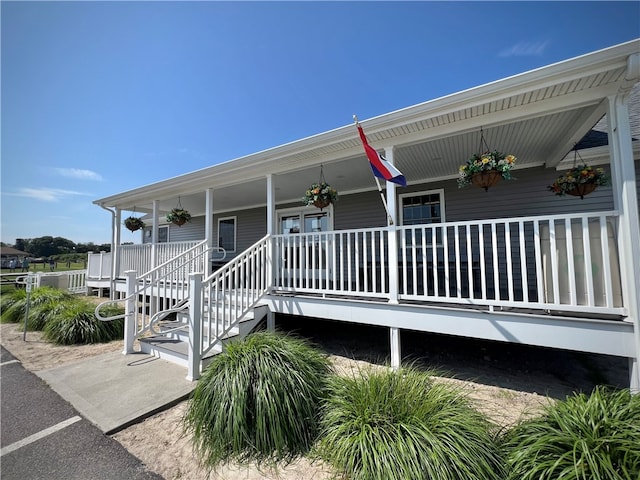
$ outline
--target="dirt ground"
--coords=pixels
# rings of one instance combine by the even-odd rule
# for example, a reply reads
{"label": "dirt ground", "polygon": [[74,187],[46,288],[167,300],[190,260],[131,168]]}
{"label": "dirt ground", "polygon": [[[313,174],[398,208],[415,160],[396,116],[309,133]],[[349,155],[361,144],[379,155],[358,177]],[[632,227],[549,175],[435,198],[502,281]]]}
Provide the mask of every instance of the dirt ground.
{"label": "dirt ground", "polygon": [[[506,427],[529,415],[535,415],[544,404],[577,391],[589,391],[597,384],[628,386],[627,359],[468,339],[402,331],[403,361],[438,370],[442,381],[452,382],[465,389],[478,407],[500,426]],[[283,479],[322,480],[332,478],[329,469],[321,463],[303,459],[276,470],[262,471],[254,465],[228,465],[210,473],[200,467],[191,447],[191,437],[182,434],[181,421],[186,409],[187,401],[155,415],[114,435],[115,439],[145,463],[147,467],[169,480],[214,479],[238,480]],[[389,361],[388,332],[382,328],[352,325],[327,321],[298,320],[294,317],[278,317],[277,328],[306,337],[329,354],[337,372],[343,374],[359,368],[381,368]],[[31,371],[38,371],[122,348],[122,341],[96,345],[61,347],[44,342],[38,332],[27,332],[27,342],[23,341],[19,325],[0,324],[0,342]]]}

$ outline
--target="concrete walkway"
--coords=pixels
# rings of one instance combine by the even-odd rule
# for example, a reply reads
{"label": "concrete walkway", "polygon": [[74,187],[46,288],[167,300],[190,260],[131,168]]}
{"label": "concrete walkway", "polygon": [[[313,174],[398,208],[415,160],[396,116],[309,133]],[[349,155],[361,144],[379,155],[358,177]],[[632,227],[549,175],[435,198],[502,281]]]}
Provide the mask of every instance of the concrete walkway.
{"label": "concrete walkway", "polygon": [[136,353],[124,356],[121,352],[112,352],[98,356],[94,356],[78,362],[36,372],[53,390],[70,403],[86,418],[106,434],[114,433],[153,414],[171,407],[188,397],[197,384],[186,380],[187,369],[143,353]]}

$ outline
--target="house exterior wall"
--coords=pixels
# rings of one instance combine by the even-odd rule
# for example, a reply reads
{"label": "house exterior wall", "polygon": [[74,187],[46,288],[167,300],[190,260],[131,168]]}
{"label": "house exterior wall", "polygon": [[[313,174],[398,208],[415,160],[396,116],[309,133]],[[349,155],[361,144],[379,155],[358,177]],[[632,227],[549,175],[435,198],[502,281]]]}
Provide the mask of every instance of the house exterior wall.
{"label": "house exterior wall", "polygon": [[[214,214],[214,239],[218,239],[218,219],[236,216],[236,253],[240,253],[252,245],[266,234],[266,207],[260,207],[236,212],[227,212],[220,215]],[[217,240],[213,243],[217,246]]]}
{"label": "house exterior wall", "polygon": [[[541,215],[551,215],[610,210],[614,208],[611,187],[601,187],[583,199],[569,196],[559,197],[546,189],[562,172],[541,167],[513,171],[515,180],[501,182],[486,192],[478,187],[470,186],[460,189],[455,179],[438,182],[418,184],[396,189],[398,194],[403,194],[433,190],[444,189],[444,213],[446,221],[451,222],[468,220]],[[378,192],[374,191],[340,196],[333,210],[335,230],[340,230],[386,226],[386,214]],[[236,253],[240,253],[266,234],[266,206],[251,209],[214,215],[214,239],[218,238],[217,230],[219,218],[236,217]],[[169,242],[205,239],[204,217],[200,216],[182,226],[170,225]],[[640,184],[640,161],[635,161],[636,184]],[[297,203],[278,205],[278,209],[301,206]]]}

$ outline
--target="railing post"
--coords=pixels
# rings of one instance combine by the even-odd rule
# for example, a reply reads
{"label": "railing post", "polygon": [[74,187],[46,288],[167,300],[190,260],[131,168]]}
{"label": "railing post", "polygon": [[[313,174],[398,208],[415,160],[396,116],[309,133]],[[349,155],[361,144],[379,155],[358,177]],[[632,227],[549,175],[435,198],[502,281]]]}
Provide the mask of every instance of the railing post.
{"label": "railing post", "polygon": [[401,365],[401,352],[400,329],[398,328],[392,327],[389,329],[390,337],[391,361],[391,366],[393,370],[398,370]]}
{"label": "railing post", "polygon": [[200,354],[200,346],[202,342],[202,327],[201,323],[202,301],[202,293],[201,295],[203,273],[190,273],[189,324],[188,366],[188,371],[187,380],[192,381],[197,380],[200,376],[200,365],[201,361]]}
{"label": "railing post", "polygon": [[399,281],[398,268],[398,253],[397,230],[394,224],[393,225],[388,226],[388,252],[389,266],[388,270],[389,278],[389,303],[398,304],[398,285]]}
{"label": "railing post", "polygon": [[135,310],[136,306],[136,299],[134,293],[136,289],[136,270],[130,270],[125,272],[126,286],[125,318],[124,333],[124,346],[123,353],[124,355],[134,353],[134,348],[133,348],[136,330],[136,314]]}
{"label": "railing post", "polygon": [[277,242],[275,241],[273,236],[268,236],[267,243],[265,251],[266,253],[266,282],[265,289],[270,292],[275,286],[275,275],[274,260],[276,257],[276,248]]}

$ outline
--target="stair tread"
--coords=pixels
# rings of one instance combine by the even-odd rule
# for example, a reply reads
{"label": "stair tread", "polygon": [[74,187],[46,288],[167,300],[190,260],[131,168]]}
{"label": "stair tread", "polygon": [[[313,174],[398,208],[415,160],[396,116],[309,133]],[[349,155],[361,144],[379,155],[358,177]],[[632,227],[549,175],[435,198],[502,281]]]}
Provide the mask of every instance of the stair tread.
{"label": "stair tread", "polygon": [[[139,341],[150,345],[156,348],[160,348],[167,351],[177,354],[186,358],[188,355],[188,343],[178,339],[161,336],[152,336],[148,337],[140,338]],[[205,358],[213,356],[220,353],[214,349],[208,352],[204,357]]]}

